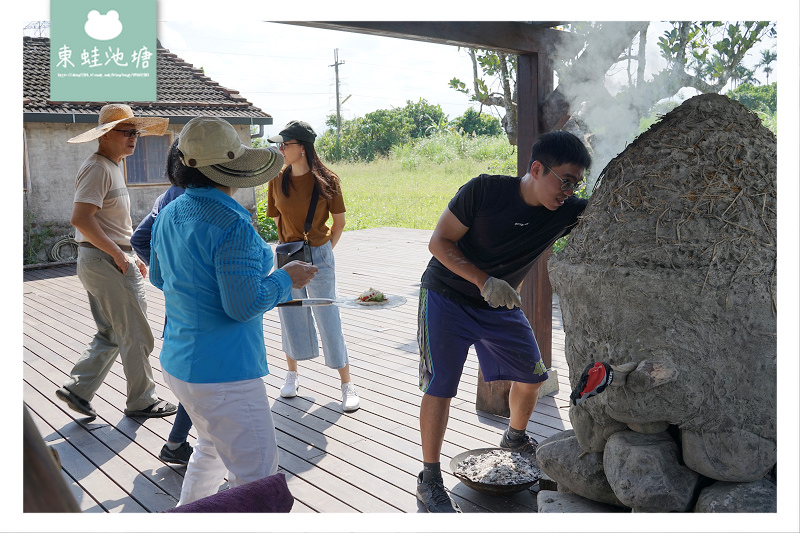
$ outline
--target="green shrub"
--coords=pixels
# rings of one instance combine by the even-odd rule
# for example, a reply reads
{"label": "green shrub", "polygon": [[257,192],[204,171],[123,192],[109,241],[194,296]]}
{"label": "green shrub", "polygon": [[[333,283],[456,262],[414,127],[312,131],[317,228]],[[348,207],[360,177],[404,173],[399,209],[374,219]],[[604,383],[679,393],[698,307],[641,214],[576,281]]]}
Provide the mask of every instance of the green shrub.
{"label": "green shrub", "polygon": [[[268,216],[267,215],[267,201],[265,197],[257,202],[257,212],[258,230],[259,234],[265,241],[269,242],[278,240],[277,228],[273,218]],[[264,195],[266,192],[266,187],[264,190]]]}
{"label": "green shrub", "polygon": [[763,125],[771,131],[777,136],[777,112],[770,112],[758,111],[757,113]]}
{"label": "green shrub", "polygon": [[757,112],[761,111],[775,114],[777,107],[777,83],[772,83],[768,85],[755,86],[749,83],[743,83],[727,93],[726,96],[738,101],[745,106],[750,109]]}
{"label": "green shrub", "polygon": [[503,130],[500,122],[497,118],[487,114],[479,113],[470,107],[463,115],[453,120],[451,124],[457,132],[461,130],[468,134],[495,136],[503,134]]}
{"label": "green shrub", "polygon": [[369,162],[379,158],[388,156],[393,147],[406,143],[412,139],[424,138],[446,128],[447,118],[439,105],[432,105],[420,98],[417,102],[407,101],[404,108],[380,109],[350,120],[341,121],[339,135],[336,134],[337,118],[331,114],[326,122],[328,129],[317,139],[316,148],[322,158],[329,161]]}

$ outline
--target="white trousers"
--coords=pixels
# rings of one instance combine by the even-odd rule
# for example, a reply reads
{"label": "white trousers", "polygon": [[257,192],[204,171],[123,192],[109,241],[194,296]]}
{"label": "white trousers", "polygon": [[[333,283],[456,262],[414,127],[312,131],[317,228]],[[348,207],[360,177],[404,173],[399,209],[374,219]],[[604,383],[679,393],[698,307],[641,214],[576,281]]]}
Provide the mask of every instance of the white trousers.
{"label": "white trousers", "polygon": [[264,382],[261,378],[223,383],[190,383],[180,380],[164,371],[163,376],[167,384],[186,410],[197,432],[198,440],[188,464],[182,487],[179,505],[183,505],[216,493],[227,473],[230,488],[260,479],[276,473],[278,466],[278,452],[273,420]]}

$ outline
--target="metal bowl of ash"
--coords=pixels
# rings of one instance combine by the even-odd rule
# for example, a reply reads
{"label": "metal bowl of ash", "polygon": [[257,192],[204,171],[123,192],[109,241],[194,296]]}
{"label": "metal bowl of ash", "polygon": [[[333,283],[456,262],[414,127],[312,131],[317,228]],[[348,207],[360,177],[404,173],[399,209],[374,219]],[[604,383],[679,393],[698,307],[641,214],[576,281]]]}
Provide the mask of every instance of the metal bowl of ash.
{"label": "metal bowl of ash", "polygon": [[502,448],[481,448],[460,453],[451,459],[450,468],[453,474],[462,482],[469,487],[479,491],[497,494],[508,494],[518,492],[529,488],[541,478],[543,474],[539,468],[534,454],[525,454]]}

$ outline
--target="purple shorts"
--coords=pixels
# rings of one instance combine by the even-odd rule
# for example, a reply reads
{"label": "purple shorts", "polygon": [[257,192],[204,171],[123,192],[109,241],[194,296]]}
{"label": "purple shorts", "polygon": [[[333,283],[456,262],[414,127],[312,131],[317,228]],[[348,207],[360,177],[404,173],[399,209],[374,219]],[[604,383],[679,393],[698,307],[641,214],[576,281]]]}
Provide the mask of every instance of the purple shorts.
{"label": "purple shorts", "polygon": [[507,380],[528,383],[538,383],[547,379],[548,375],[530,324],[521,309],[483,309],[458,304],[436,292],[421,288],[418,312],[418,341],[420,349],[419,386],[424,393],[437,397],[450,398],[455,397],[469,348],[474,344],[484,381]]}

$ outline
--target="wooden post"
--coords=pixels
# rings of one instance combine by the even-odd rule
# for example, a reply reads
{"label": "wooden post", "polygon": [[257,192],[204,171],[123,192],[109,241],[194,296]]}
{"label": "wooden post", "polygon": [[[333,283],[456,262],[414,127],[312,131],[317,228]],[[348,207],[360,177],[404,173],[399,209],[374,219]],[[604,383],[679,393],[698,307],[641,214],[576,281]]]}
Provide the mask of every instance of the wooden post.
{"label": "wooden post", "polygon": [[[517,133],[518,171],[520,176],[527,174],[531,147],[534,140],[541,133],[540,104],[552,90],[553,80],[552,69],[545,54],[534,53],[518,56],[517,76],[518,108],[518,124]],[[548,250],[538,258],[523,282],[521,289],[522,309],[533,329],[545,365],[549,370],[552,360],[552,291],[547,270],[547,261],[552,253]],[[477,410],[500,416],[509,416],[508,397],[511,382],[505,381],[485,382],[479,370],[476,403]]]}
{"label": "wooden post", "polygon": [[523,282],[520,292],[523,304],[522,309],[533,329],[544,365],[549,369],[552,363],[552,290],[547,269],[547,262],[552,254],[552,250],[546,250],[537,260]]}

